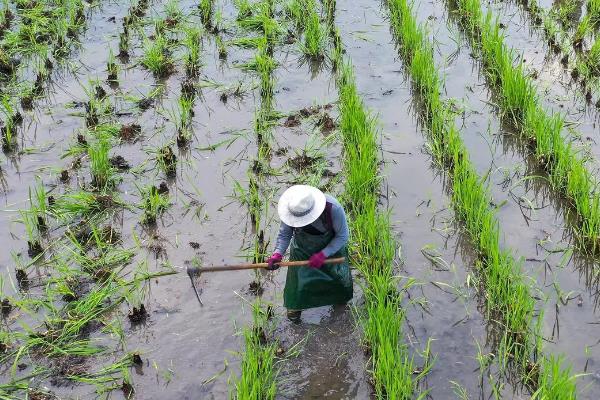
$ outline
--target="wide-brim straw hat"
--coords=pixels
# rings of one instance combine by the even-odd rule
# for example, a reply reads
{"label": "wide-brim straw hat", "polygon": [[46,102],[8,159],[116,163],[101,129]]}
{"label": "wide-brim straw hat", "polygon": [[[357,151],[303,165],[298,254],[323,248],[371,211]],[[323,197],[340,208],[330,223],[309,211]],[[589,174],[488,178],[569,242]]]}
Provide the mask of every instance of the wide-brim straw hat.
{"label": "wide-brim straw hat", "polygon": [[278,205],[278,213],[282,222],[291,227],[301,227],[306,226],[317,220],[324,210],[326,206],[326,195],[317,188],[306,185],[294,185],[289,188],[281,195]]}

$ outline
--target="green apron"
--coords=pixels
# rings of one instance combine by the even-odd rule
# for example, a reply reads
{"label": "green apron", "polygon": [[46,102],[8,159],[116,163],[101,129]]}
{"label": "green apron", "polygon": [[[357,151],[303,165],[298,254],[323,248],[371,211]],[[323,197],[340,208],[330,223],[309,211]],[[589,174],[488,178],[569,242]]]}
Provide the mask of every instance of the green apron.
{"label": "green apron", "polygon": [[[301,267],[288,267],[284,292],[284,305],[287,309],[298,310],[329,305],[344,304],[353,297],[353,284],[349,264],[346,262],[342,264],[324,264],[321,268]],[[311,234],[301,229],[295,229],[290,248],[290,261],[308,260],[310,256],[320,251],[327,246],[334,236],[334,232],[330,229],[325,233],[318,235]],[[328,258],[347,257],[347,251],[345,246]]]}

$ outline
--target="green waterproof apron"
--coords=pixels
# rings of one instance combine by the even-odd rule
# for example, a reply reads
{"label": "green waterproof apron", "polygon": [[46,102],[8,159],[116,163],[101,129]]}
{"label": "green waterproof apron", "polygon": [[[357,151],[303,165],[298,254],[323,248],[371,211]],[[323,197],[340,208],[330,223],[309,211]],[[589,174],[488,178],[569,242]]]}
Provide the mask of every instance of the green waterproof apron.
{"label": "green waterproof apron", "polygon": [[[346,262],[342,264],[324,264],[321,268],[301,267],[288,267],[284,292],[284,305],[287,309],[298,310],[336,304],[344,304],[353,297],[353,284],[349,264]],[[295,229],[290,248],[290,261],[308,260],[311,255],[319,252],[328,245],[335,235],[329,223],[326,233],[320,234],[311,234],[302,229]],[[347,257],[347,251],[345,246],[328,258]]]}

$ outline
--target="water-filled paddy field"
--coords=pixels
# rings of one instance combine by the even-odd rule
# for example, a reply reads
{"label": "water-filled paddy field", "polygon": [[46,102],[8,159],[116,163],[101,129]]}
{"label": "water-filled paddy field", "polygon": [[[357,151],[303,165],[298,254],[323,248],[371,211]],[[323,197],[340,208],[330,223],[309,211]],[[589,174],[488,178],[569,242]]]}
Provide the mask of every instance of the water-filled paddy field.
{"label": "water-filled paddy field", "polygon": [[[598,186],[600,79],[600,1],[519,1],[435,0],[426,2],[347,0],[4,0],[0,6],[0,304],[0,399],[318,399],[600,399],[600,194]],[[194,278],[200,305],[185,268],[265,260],[273,251],[278,228],[277,199],[292,184],[311,184],[339,198],[348,213],[355,296],[349,305],[318,308],[303,312],[301,325],[287,321],[283,304],[284,270],[205,273]]]}

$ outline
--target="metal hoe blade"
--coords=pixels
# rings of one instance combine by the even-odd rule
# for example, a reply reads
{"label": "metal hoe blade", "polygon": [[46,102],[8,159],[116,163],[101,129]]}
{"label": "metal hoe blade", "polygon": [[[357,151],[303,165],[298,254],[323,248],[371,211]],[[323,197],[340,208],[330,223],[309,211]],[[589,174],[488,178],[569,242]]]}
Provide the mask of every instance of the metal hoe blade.
{"label": "metal hoe blade", "polygon": [[196,296],[198,300],[200,305],[203,306],[203,304],[200,298],[200,296],[195,284],[194,279],[194,271],[189,269],[190,268],[186,268],[186,271],[189,277]]}

